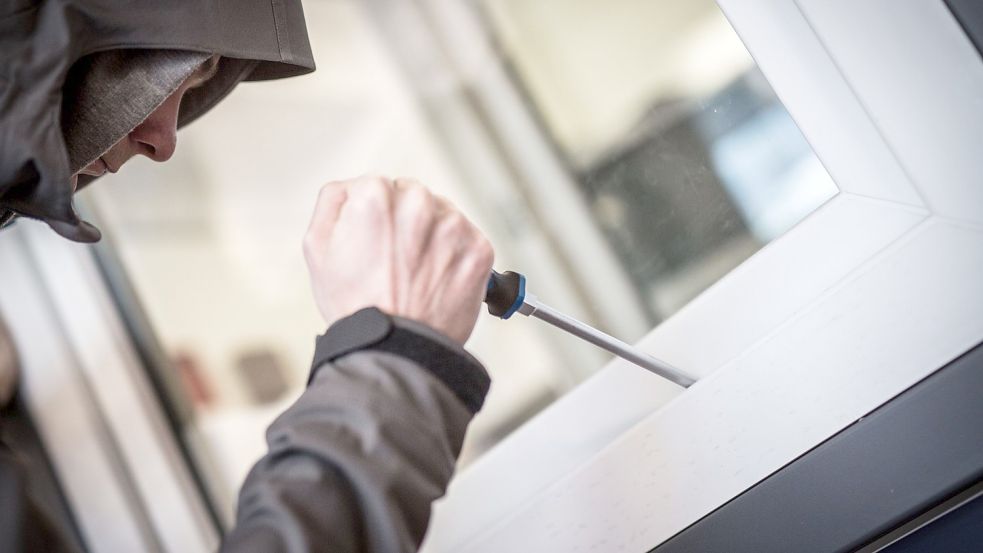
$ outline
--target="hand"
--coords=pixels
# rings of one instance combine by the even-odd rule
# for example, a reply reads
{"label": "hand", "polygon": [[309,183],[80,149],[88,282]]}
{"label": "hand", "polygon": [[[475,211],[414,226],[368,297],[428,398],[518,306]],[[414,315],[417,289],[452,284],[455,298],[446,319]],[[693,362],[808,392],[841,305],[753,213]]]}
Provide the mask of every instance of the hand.
{"label": "hand", "polygon": [[352,180],[329,183],[321,189],[313,217],[304,240],[304,250],[316,303],[326,322],[330,324],[363,308],[375,306],[386,312],[424,323],[463,345],[473,330],[485,292],[494,256],[490,243],[464,215],[446,200],[433,194],[418,182],[404,178],[393,182],[381,177],[362,177]]}

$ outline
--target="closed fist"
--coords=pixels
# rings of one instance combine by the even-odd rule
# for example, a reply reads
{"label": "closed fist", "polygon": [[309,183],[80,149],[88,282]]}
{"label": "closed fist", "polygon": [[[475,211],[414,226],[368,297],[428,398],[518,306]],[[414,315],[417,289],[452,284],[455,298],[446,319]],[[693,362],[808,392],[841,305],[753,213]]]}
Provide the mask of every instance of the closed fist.
{"label": "closed fist", "polygon": [[372,176],[327,184],[321,189],[312,219],[304,240],[304,250],[316,303],[326,322],[330,324],[365,307],[376,307],[388,313],[424,323],[463,345],[473,330],[486,289],[494,255],[491,245],[478,229],[455,207],[446,200],[433,194],[419,182],[408,179],[391,180],[382,177]]}

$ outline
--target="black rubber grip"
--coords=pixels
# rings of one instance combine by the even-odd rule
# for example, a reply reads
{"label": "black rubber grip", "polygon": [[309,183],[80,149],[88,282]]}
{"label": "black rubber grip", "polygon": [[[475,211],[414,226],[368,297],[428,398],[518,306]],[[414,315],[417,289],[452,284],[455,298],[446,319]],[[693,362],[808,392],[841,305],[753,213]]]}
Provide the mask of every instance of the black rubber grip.
{"label": "black rubber grip", "polygon": [[504,273],[499,273],[493,270],[489,279],[485,300],[488,307],[488,312],[493,315],[498,317],[502,317],[509,313],[521,292],[521,275],[512,271],[508,271]]}

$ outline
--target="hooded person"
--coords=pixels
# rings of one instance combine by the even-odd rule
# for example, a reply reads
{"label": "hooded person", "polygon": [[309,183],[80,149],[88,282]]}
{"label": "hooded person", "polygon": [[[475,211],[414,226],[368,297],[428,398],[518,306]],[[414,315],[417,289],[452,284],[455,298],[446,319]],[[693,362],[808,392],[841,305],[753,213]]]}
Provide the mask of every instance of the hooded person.
{"label": "hooded person", "polygon": [[92,181],[92,176],[73,177],[135,128],[209,58],[219,56],[217,72],[204,86],[187,92],[182,102],[177,126],[186,125],[213,107],[239,82],[283,78],[313,72],[314,65],[300,0],[233,0],[213,2],[173,1],[163,9],[159,3],[127,3],[124,8],[112,1],[18,0],[0,5],[0,222],[7,222],[17,215],[43,220],[62,236],[80,242],[97,242],[100,232],[80,219],[71,201],[75,189]]}
{"label": "hooded person", "polygon": [[[467,313],[439,318],[390,309],[349,309],[334,313],[323,297],[319,306],[332,327],[317,339],[309,385],[295,405],[277,419],[267,433],[270,452],[254,466],[240,492],[236,523],[221,545],[226,551],[340,551],[363,552],[416,551],[429,521],[431,502],[444,493],[469,422],[481,406],[491,382],[481,365],[461,348],[472,328],[491,262],[490,245],[443,202],[426,217],[454,243],[474,246],[461,250],[483,252],[477,262],[458,252],[443,265],[450,275],[434,272],[434,278],[466,283]],[[172,131],[200,117],[240,83],[289,77],[314,71],[314,64],[300,0],[262,0],[190,1],[114,3],[107,0],[14,0],[0,5],[0,224],[7,225],[19,216],[42,221],[66,239],[87,243],[100,240],[100,231],[80,217],[72,202],[74,192],[137,153],[165,161],[175,146],[143,136],[162,111],[173,110]],[[16,448],[0,441],[0,551],[76,551],[83,540],[64,535],[72,526],[32,493],[37,475],[28,472]],[[392,194],[439,203],[419,187],[372,180],[355,188],[333,186],[320,197],[311,229],[320,229],[319,214],[338,214],[348,198],[373,193],[357,205],[395,205]],[[14,371],[13,341],[0,339],[6,356],[0,366],[0,401],[9,398]],[[321,256],[330,239],[308,233],[305,245],[312,276],[330,262]],[[433,312],[434,299],[418,298],[419,313]],[[366,234],[366,245],[377,239]]]}

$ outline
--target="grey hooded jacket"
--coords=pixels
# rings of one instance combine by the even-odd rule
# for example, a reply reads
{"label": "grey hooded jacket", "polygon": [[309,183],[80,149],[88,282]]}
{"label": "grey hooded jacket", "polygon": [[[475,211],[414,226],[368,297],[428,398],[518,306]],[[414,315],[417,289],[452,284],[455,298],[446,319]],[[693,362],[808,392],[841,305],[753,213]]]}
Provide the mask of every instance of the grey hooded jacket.
{"label": "grey hooded jacket", "polygon": [[[482,403],[491,382],[481,365],[456,344],[428,327],[367,309],[337,323],[318,339],[309,385],[301,398],[272,424],[267,435],[269,452],[256,464],[240,491],[236,524],[223,541],[222,551],[289,552],[397,552],[417,550],[427,528],[432,501],[444,493],[469,422]],[[83,242],[98,239],[98,231],[80,219],[72,204],[71,169],[60,121],[63,84],[73,65],[88,54],[113,49],[169,49],[221,54],[224,65],[213,86],[189,93],[182,104],[179,125],[188,123],[218,102],[240,80],[263,80],[307,73],[314,68],[299,0],[170,0],[166,3],[101,0],[0,0],[0,223],[12,213],[43,220],[65,237]],[[76,543],[62,535],[64,528],[32,493],[35,479],[19,450],[4,442],[9,425],[0,417],[0,551],[77,551]]]}
{"label": "grey hooded jacket", "polygon": [[[63,90],[69,70],[87,55],[106,50],[133,49],[183,50],[222,55],[224,68],[212,81],[222,86],[203,87],[184,96],[178,126],[186,125],[212,107],[240,80],[267,80],[303,74],[315,69],[300,0],[215,0],[205,3],[193,0],[170,0],[166,3],[107,0],[0,0],[0,222],[11,212],[43,220],[63,236],[78,241],[94,241],[99,234],[81,221],[72,204],[71,177],[74,171],[69,162],[61,124]],[[87,185],[91,177],[79,177],[79,187]]]}
{"label": "grey hooded jacket", "polygon": [[308,391],[268,429],[269,453],[254,466],[240,493],[236,527],[227,539],[222,551],[274,552],[278,551],[385,552],[417,551],[429,522],[431,503],[444,494],[462,444],[467,424],[482,404],[491,382],[480,364],[449,339],[416,322],[387,316],[375,309],[365,309],[337,323],[318,339]]}

